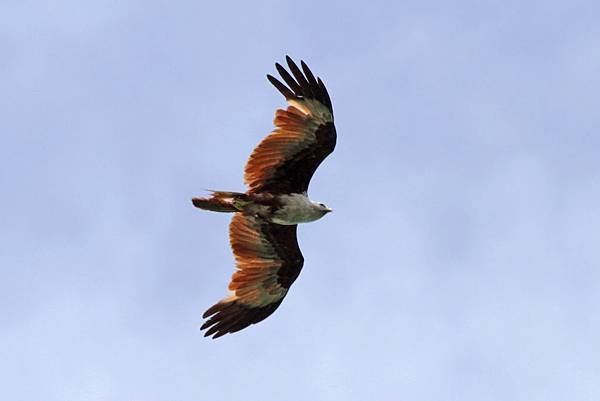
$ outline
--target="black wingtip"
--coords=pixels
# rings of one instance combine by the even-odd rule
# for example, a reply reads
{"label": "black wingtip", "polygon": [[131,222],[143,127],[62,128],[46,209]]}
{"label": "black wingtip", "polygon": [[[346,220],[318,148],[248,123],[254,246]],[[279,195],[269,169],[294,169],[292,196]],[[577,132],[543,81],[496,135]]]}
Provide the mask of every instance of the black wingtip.
{"label": "black wingtip", "polygon": [[313,87],[312,86],[298,66],[291,58],[287,59],[288,66],[293,76],[302,90],[302,96],[310,98],[317,98],[316,94]]}
{"label": "black wingtip", "polygon": [[269,74],[267,74],[267,78],[272,85],[286,98],[286,100],[295,98],[296,97],[294,93],[287,87],[276,78]]}
{"label": "black wingtip", "polygon": [[323,82],[320,78],[317,78],[317,81],[322,94],[325,102],[325,104],[333,113],[333,109],[331,99],[325,86]]}
{"label": "black wingtip", "polygon": [[275,67],[285,84],[280,81],[272,75],[267,74],[267,78],[287,100],[292,99],[312,98],[317,100],[329,108],[332,113],[333,111],[331,100],[323,83],[320,79],[314,75],[304,60],[300,60],[300,69],[298,66],[288,54],[285,58],[290,72],[278,62],[275,63]]}
{"label": "black wingtip", "polygon": [[234,301],[219,302],[205,312],[203,317],[212,316],[201,326],[200,330],[208,329],[204,334],[205,337],[211,336],[215,339],[229,333],[237,332],[253,324],[260,322],[273,313],[281,303],[282,299],[264,306],[255,307],[244,305]]}

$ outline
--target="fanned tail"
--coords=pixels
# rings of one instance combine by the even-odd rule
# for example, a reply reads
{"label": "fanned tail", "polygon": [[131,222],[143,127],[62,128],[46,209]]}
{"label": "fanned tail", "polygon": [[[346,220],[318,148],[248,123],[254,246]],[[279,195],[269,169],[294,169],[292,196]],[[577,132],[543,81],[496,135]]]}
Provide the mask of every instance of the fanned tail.
{"label": "fanned tail", "polygon": [[236,212],[242,210],[245,205],[251,201],[246,194],[236,192],[216,191],[211,191],[212,193],[209,198],[193,198],[192,202],[195,207],[206,210],[217,212]]}

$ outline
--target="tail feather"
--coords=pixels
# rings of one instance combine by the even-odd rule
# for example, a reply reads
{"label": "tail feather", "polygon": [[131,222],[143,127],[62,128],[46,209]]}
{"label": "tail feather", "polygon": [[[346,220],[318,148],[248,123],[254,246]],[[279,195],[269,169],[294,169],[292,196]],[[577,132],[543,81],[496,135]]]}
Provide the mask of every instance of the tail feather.
{"label": "tail feather", "polygon": [[248,199],[247,195],[241,193],[220,191],[212,191],[211,197],[207,198],[193,198],[192,202],[195,207],[205,210],[220,212],[236,212],[241,210],[241,209]]}

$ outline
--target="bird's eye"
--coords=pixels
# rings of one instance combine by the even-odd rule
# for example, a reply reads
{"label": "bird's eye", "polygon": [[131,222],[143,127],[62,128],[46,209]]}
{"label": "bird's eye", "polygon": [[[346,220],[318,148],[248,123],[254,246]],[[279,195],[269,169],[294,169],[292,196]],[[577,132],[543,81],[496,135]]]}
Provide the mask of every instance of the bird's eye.
{"label": "bird's eye", "polygon": [[324,207],[326,206],[322,203],[320,203],[318,204],[322,207]]}

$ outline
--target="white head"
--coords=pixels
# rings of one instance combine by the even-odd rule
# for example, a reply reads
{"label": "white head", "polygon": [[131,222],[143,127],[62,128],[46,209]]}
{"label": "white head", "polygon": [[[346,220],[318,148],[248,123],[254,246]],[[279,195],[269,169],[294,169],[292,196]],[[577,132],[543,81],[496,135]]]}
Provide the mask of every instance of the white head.
{"label": "white head", "polygon": [[312,202],[314,208],[322,212],[323,216],[324,215],[327,213],[332,212],[332,209],[328,208],[325,204],[317,202]]}

